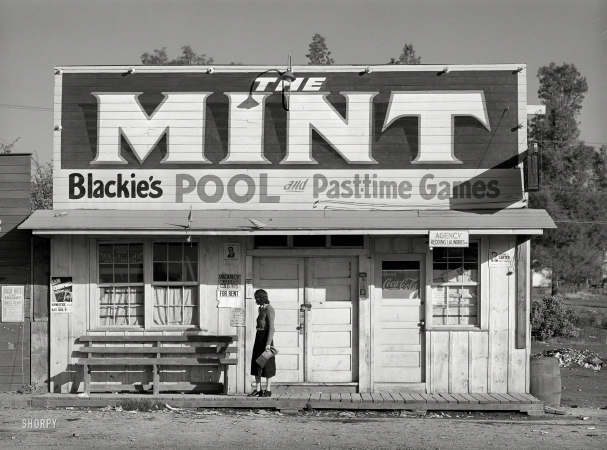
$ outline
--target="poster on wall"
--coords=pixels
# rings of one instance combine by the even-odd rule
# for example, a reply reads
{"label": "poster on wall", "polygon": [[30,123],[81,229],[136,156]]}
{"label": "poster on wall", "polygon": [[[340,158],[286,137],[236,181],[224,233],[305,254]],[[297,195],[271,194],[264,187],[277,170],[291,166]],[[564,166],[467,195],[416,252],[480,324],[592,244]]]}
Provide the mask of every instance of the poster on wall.
{"label": "poster on wall", "polygon": [[25,290],[24,286],[2,286],[2,322],[24,322],[24,296]]}
{"label": "poster on wall", "polygon": [[514,254],[512,250],[507,250],[509,251],[502,252],[502,250],[496,249],[489,249],[489,259],[490,257],[489,263],[490,267],[508,267],[514,264]]}
{"label": "poster on wall", "polygon": [[72,277],[52,277],[51,284],[52,290],[54,297],[54,301],[51,302],[51,313],[71,313],[73,305],[72,289],[73,285],[72,281]]}
{"label": "poster on wall", "polygon": [[231,308],[230,317],[230,326],[235,327],[242,327],[246,326],[245,319],[245,308]]}
{"label": "poster on wall", "polygon": [[223,254],[224,264],[229,265],[237,265],[239,260],[239,244],[235,243],[223,243]]}
{"label": "poster on wall", "polygon": [[240,274],[219,274],[217,294],[218,308],[243,308],[242,293],[240,282]]}

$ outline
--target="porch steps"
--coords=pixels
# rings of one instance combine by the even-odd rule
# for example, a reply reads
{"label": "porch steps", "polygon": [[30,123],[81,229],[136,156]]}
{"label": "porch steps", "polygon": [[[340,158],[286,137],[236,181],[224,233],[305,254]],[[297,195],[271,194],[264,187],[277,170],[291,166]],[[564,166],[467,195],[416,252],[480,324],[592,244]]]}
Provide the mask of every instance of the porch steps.
{"label": "porch steps", "polygon": [[420,412],[433,411],[516,411],[534,415],[544,415],[544,402],[528,394],[420,394],[393,392],[371,393],[296,393],[288,392],[268,398],[248,397],[244,395],[229,395],[163,394],[159,395],[115,394],[92,394],[88,397],[80,397],[76,394],[46,394],[32,398],[32,407],[64,407],[97,408],[116,405],[127,399],[146,399],[167,403],[172,407],[187,408],[236,408],[292,410],[315,409],[350,410],[408,410]]}

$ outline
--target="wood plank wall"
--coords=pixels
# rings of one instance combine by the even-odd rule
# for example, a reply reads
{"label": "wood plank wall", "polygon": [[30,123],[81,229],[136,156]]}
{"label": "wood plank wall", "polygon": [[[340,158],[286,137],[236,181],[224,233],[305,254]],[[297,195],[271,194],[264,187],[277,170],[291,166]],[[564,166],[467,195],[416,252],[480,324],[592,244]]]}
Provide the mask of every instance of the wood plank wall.
{"label": "wood plank wall", "polygon": [[[463,393],[505,393],[510,392],[521,393],[527,391],[529,345],[518,349],[516,344],[517,302],[517,291],[516,274],[520,271],[528,270],[528,263],[523,252],[519,252],[519,258],[514,267],[488,267],[488,250],[513,251],[518,242],[516,236],[494,235],[487,238],[487,244],[481,246],[483,269],[486,274],[480,280],[488,284],[488,288],[482,287],[481,307],[487,318],[488,327],[481,329],[457,331],[453,330],[437,331],[426,331],[426,345],[428,349],[426,384],[428,392]],[[374,253],[426,253],[427,249],[426,237],[376,237],[371,239]],[[524,321],[528,328],[528,317]]]}
{"label": "wood plank wall", "polygon": [[[95,254],[95,240],[82,236],[54,236],[52,242],[51,276],[72,276],[74,307],[72,314],[52,314],[50,330],[51,348],[51,380],[53,384],[53,392],[83,392],[82,368],[74,366],[81,346],[77,341],[78,337],[86,334],[91,335],[124,336],[129,335],[183,335],[184,331],[174,330],[159,331],[142,329],[126,331],[90,330],[90,314],[97,313],[89,310],[94,303],[96,285],[88,286],[94,272],[91,266],[95,260],[90,256]],[[230,392],[244,392],[244,381],[242,368],[245,363],[244,338],[244,329],[230,327],[230,308],[217,308],[216,292],[219,273],[240,273],[244,283],[244,259],[245,250],[241,237],[212,236],[200,240],[201,305],[203,309],[200,334],[216,335],[227,334],[239,336],[238,371],[236,367],[230,366],[229,371]],[[149,383],[152,379],[151,369],[131,366],[109,368],[100,366],[94,368],[91,381],[107,384],[131,384],[137,382]],[[192,383],[215,382],[222,382],[223,375],[216,370],[208,367],[186,366],[170,368],[161,372],[160,382],[188,382]],[[221,255],[224,243],[241,243],[240,266],[226,266]],[[187,335],[198,332],[187,331]],[[122,236],[113,236],[114,240]]]}
{"label": "wood plank wall", "polygon": [[31,298],[30,291],[31,231],[17,230],[17,226],[30,215],[31,154],[0,154],[0,237],[0,285],[25,285],[25,321],[20,323],[0,323],[0,391],[15,391],[30,383],[30,346]]}

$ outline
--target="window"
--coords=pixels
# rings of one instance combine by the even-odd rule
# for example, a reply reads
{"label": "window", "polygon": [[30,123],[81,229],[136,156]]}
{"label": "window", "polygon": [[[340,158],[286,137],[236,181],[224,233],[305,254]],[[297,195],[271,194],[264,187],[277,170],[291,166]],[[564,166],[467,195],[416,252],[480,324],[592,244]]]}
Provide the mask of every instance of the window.
{"label": "window", "polygon": [[125,244],[99,244],[99,259],[99,325],[104,326],[143,326],[144,320],[143,243],[129,243]]}
{"label": "window", "polygon": [[153,315],[154,325],[196,325],[198,299],[197,295],[198,277],[198,243],[187,244],[182,242],[174,242],[170,243],[153,243]]}
{"label": "window", "polygon": [[[104,327],[192,326],[199,325],[199,280],[198,243],[170,242],[146,242],[112,243],[98,243],[98,290],[99,294],[98,325]],[[150,315],[146,318],[146,309]]]}
{"label": "window", "polygon": [[433,325],[457,325],[478,326],[478,299],[480,290],[479,277],[479,242],[470,242],[469,248],[437,248],[433,249],[432,274],[432,291]]}
{"label": "window", "polygon": [[255,248],[272,248],[270,247],[281,248],[364,248],[364,235],[349,235],[345,234],[343,235],[261,235],[255,236],[254,244]]}

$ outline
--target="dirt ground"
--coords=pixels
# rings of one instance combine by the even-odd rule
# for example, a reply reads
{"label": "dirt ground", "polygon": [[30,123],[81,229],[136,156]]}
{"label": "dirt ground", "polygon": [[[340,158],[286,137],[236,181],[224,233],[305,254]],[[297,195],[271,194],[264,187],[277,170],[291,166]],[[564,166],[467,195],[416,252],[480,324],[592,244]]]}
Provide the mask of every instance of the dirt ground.
{"label": "dirt ground", "polygon": [[44,409],[0,409],[0,448],[19,449],[61,448],[66,449],[114,449],[119,445],[121,449],[157,448],[270,449],[432,449],[526,449],[530,448],[571,449],[607,449],[607,414],[596,414],[586,420],[573,416],[548,416],[537,418],[511,413],[490,414],[473,413],[427,414],[424,418],[407,413],[323,412],[308,412],[290,415],[270,411],[198,410],[139,412],[88,410]]}
{"label": "dirt ground", "polygon": [[[561,377],[562,389],[561,405],[569,407],[590,408],[607,408],[607,368],[597,371],[574,364],[570,367],[561,368]],[[582,340],[575,340],[557,339],[549,343],[532,342],[532,354],[539,353],[545,350],[568,348],[576,350],[587,350],[597,353],[602,360],[607,362],[607,342],[602,338],[595,338],[600,334],[595,330],[587,331],[589,338]]]}

